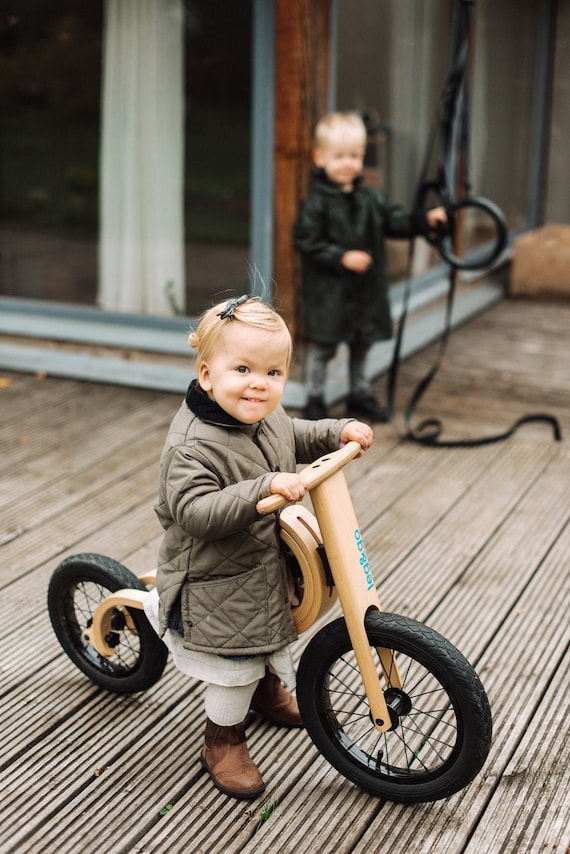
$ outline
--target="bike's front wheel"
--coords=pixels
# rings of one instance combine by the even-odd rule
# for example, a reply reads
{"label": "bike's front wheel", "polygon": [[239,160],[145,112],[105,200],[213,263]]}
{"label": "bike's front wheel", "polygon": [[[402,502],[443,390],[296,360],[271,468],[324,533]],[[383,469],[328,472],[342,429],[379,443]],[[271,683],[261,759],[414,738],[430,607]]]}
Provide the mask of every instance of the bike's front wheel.
{"label": "bike's front wheel", "polygon": [[[368,703],[344,619],[340,618],[326,626],[312,639],[302,656],[297,675],[297,696],[302,717],[310,736],[318,749],[341,774],[368,792],[391,801],[404,802],[426,802],[448,797],[468,784],[482,768],[490,749],[492,726],[489,702],[479,678],[465,657],[445,638],[422,623],[396,614],[373,612],[366,619],[367,635],[378,665],[378,674],[392,718],[392,728],[383,734],[377,731],[372,722]],[[390,672],[384,672],[376,652],[378,648],[392,649],[403,687],[393,687]]]}

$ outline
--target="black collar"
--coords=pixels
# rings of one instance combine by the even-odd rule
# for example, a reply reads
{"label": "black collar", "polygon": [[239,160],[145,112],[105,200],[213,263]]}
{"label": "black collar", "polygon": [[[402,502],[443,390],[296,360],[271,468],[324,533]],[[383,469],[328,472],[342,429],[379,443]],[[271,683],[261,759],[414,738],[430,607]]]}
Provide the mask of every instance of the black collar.
{"label": "black collar", "polygon": [[220,407],[218,403],[211,399],[199,385],[195,378],[189,385],[186,395],[186,403],[193,413],[203,421],[220,426],[233,427],[239,427],[250,426],[245,424],[232,416]]}

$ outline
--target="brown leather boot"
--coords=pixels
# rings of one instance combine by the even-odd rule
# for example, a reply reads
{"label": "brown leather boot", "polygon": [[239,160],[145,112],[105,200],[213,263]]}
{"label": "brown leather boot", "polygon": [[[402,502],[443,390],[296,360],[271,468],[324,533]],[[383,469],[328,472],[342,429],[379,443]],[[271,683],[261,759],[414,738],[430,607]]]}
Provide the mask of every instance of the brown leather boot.
{"label": "brown leather boot", "polygon": [[300,715],[296,698],[286,690],[277,676],[266,668],[265,676],[259,682],[251,701],[251,708],[268,720],[277,725],[290,728],[299,728],[305,726]]}
{"label": "brown leather boot", "polygon": [[219,790],[236,798],[247,799],[254,798],[263,793],[265,786],[259,771],[249,755],[243,723],[228,727],[220,726],[207,719],[201,758],[201,764],[208,773]]}

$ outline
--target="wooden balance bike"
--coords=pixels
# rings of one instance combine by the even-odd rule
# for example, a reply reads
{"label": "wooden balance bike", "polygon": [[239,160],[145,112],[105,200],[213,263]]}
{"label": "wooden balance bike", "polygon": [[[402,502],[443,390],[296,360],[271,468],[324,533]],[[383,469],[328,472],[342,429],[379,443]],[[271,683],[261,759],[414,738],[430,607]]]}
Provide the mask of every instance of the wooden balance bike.
{"label": "wooden balance bike", "polygon": [[[297,698],[307,732],[320,752],[342,775],[375,796],[398,802],[426,802],[448,797],[468,784],[482,768],[490,748],[492,727],[490,706],[482,684],[469,662],[452,644],[434,630],[410,618],[382,611],[342,467],[362,452],[357,442],[349,442],[346,446],[315,461],[301,472],[310,492],[314,515],[301,505],[286,506],[280,513],[281,534],[298,600],[292,611],[299,634],[307,630],[339,601],[343,615],[318,629],[304,650],[297,672]],[[154,571],[139,578],[113,559],[97,554],[79,554],[66,558],[54,571],[48,588],[48,608],[53,628],[63,648],[74,663],[98,685],[118,693],[142,692],[161,677],[169,653],[144,614],[144,602],[155,579]],[[279,495],[271,495],[257,503],[261,515],[276,511],[288,502]]]}

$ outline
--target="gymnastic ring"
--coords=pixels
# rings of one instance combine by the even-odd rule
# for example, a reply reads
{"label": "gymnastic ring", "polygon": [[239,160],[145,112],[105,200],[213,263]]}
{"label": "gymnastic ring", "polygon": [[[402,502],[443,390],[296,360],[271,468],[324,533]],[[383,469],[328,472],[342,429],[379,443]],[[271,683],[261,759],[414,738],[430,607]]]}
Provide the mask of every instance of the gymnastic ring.
{"label": "gymnastic ring", "polygon": [[[445,230],[440,226],[435,229],[429,229],[424,233],[425,239],[437,248],[443,260],[456,269],[465,270],[477,270],[489,267],[503,252],[507,244],[507,226],[502,212],[498,206],[485,198],[473,196],[467,196],[458,200],[448,202],[444,205],[448,219],[448,225]],[[483,253],[476,253],[474,258],[460,258],[453,250],[453,241],[455,229],[455,217],[458,212],[467,208],[475,208],[481,210],[493,221],[495,229],[495,237],[490,248]]]}

